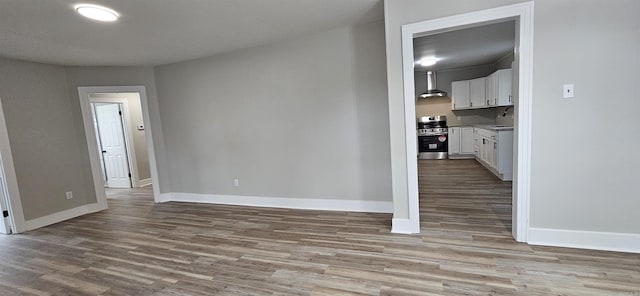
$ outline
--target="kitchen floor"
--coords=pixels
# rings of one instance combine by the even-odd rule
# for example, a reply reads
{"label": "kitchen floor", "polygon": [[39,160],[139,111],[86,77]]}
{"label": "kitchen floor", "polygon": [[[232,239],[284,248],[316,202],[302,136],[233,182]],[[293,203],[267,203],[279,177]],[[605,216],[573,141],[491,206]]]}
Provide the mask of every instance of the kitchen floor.
{"label": "kitchen floor", "polygon": [[478,233],[510,235],[511,229],[512,181],[502,181],[472,158],[459,160],[418,160],[418,168],[421,220],[421,227],[426,230],[457,231],[467,233]]}

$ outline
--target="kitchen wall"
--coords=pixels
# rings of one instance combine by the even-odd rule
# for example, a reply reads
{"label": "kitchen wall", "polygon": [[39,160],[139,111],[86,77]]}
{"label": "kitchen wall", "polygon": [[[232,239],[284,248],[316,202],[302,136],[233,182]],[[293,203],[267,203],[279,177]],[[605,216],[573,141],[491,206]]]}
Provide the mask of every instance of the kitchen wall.
{"label": "kitchen wall", "polygon": [[[454,81],[474,79],[487,76],[499,69],[511,68],[511,63],[514,59],[513,52],[491,64],[472,66],[463,68],[442,70],[437,71],[437,88],[446,91],[449,96],[441,98],[419,99],[416,100],[416,116],[441,115],[446,115],[448,125],[452,126],[482,124],[498,124],[513,125],[513,107],[508,111],[506,116],[502,116],[505,109],[504,107],[469,110],[451,110],[451,83]],[[416,98],[420,94],[426,91],[427,87],[425,71],[414,71],[414,77]]]}
{"label": "kitchen wall", "polygon": [[130,124],[128,128],[133,135],[131,140],[135,156],[136,164],[138,172],[138,178],[141,180],[151,178],[149,166],[148,151],[144,130],[138,130],[138,124],[144,124],[140,98],[138,93],[100,93],[96,94],[91,94],[90,97],[100,99],[126,99],[129,111],[126,115],[129,119]]}
{"label": "kitchen wall", "polygon": [[[634,186],[640,173],[640,158],[633,157],[633,151],[640,150],[640,130],[635,113],[640,107],[638,76],[637,71],[640,67],[640,19],[636,16],[640,8],[640,2],[631,0],[601,1],[535,0],[534,30],[532,131],[531,202],[531,227],[543,229],[596,232],[600,234],[615,233],[640,234],[640,216],[636,213],[640,206],[640,187]],[[482,1],[407,0],[385,2],[390,131],[394,205],[394,218],[408,218],[408,209],[402,78],[402,63],[400,26],[405,24],[511,4],[523,1],[492,0]],[[562,86],[566,83],[575,83],[576,99],[562,99]],[[603,135],[601,140],[593,135]],[[607,73],[599,76],[593,73]]]}
{"label": "kitchen wall", "polygon": [[[391,200],[388,120],[383,21],[336,29],[277,43],[196,60],[156,67],[155,73],[170,176],[171,192],[277,197],[384,201]],[[232,181],[237,178],[241,185],[235,188]]]}
{"label": "kitchen wall", "polygon": [[[443,115],[447,115],[447,124],[451,126],[481,124],[490,124],[495,122],[496,113],[495,109],[491,108],[470,110],[463,110],[451,111],[451,83],[454,81],[471,79],[488,76],[497,69],[495,64],[488,64],[456,69],[441,70],[437,72],[437,88],[446,91],[449,96],[447,97],[424,99],[416,99],[416,116]],[[426,71],[414,71],[415,93],[416,97],[427,90]]]}
{"label": "kitchen wall", "polygon": [[[161,192],[168,192],[169,178],[163,141],[164,136],[160,119],[160,115],[156,91],[156,83],[153,69],[150,67],[65,67],[65,71],[67,76],[69,95],[71,99],[71,109],[74,114],[81,114],[73,118],[75,121],[74,125],[82,127],[82,120],[77,87],[82,86],[145,86],[147,96],[153,140],[160,185],[159,188]],[[84,137],[84,130],[81,130],[81,136]],[[87,149],[85,140],[83,149]],[[85,166],[89,167],[88,158]]]}
{"label": "kitchen wall", "polygon": [[[30,220],[96,202],[95,190],[93,184],[82,124],[77,124],[81,119],[81,114],[73,110],[66,79],[64,67],[0,58],[0,92],[18,184],[25,219]],[[65,195],[66,191],[73,191],[73,199],[66,199]]]}

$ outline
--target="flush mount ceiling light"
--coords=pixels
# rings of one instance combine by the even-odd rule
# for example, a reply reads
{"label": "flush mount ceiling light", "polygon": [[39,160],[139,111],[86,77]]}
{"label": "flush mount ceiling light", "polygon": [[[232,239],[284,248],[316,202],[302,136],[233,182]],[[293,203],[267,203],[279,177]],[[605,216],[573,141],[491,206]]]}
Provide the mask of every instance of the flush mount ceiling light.
{"label": "flush mount ceiling light", "polygon": [[422,66],[430,66],[435,65],[438,60],[437,58],[433,57],[428,57],[420,60],[419,64]]}
{"label": "flush mount ceiling light", "polygon": [[80,14],[85,17],[95,20],[105,22],[111,22],[115,21],[119,18],[119,14],[115,11],[106,7],[90,4],[79,4],[75,6],[75,10]]}

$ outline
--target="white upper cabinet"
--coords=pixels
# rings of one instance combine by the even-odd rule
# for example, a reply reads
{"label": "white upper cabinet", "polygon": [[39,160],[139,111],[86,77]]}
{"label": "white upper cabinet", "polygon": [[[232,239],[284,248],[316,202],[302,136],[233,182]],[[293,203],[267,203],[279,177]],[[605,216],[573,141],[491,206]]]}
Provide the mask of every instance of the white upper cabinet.
{"label": "white upper cabinet", "polygon": [[512,87],[512,69],[500,69],[488,76],[470,80],[456,81],[452,82],[452,110],[467,109],[484,108],[502,106],[509,106],[513,105]]}
{"label": "white upper cabinet", "polygon": [[491,106],[506,106],[513,105],[512,94],[512,69],[503,69],[495,72],[487,77],[486,90],[487,103]]}
{"label": "white upper cabinet", "polygon": [[482,107],[486,106],[485,78],[478,78],[470,80],[470,107],[474,108],[478,107]]}
{"label": "white upper cabinet", "polygon": [[468,109],[470,106],[470,80],[465,80],[461,81],[452,81],[452,92],[451,96],[452,102],[452,110],[459,109]]}

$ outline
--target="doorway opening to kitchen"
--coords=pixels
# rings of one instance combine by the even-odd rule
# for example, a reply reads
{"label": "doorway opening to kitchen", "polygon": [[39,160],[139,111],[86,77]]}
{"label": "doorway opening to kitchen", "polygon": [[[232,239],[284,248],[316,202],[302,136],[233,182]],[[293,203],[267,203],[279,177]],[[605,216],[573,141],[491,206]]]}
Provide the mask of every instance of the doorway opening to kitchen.
{"label": "doorway opening to kitchen", "polygon": [[[525,241],[528,228],[528,195],[530,152],[531,57],[532,47],[533,3],[529,2],[406,25],[402,29],[403,61],[409,190],[409,219],[412,226],[429,230],[470,229],[511,234],[519,241]],[[420,222],[420,214],[426,217]]]}

